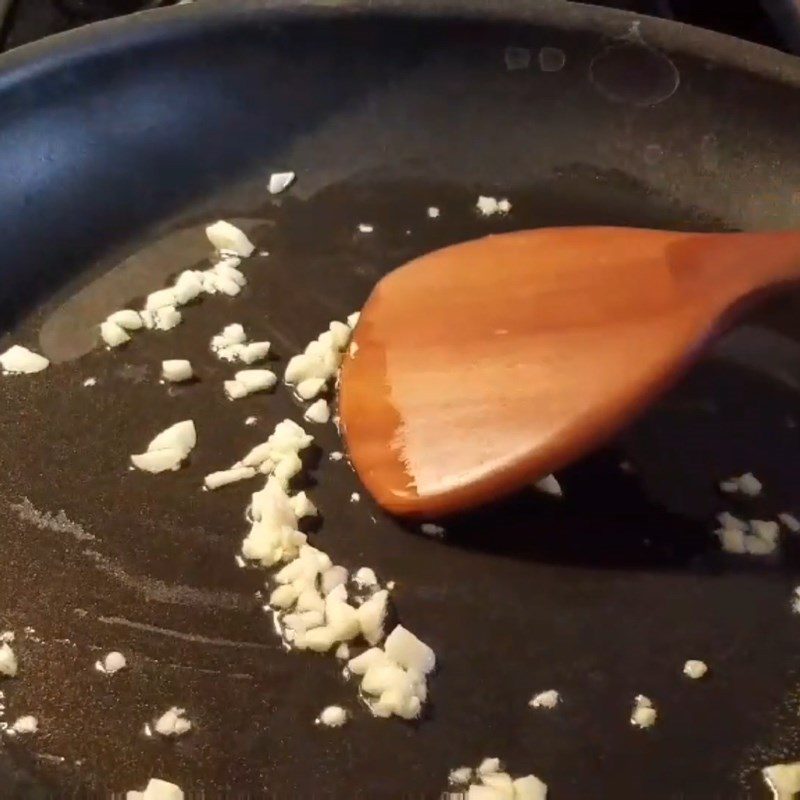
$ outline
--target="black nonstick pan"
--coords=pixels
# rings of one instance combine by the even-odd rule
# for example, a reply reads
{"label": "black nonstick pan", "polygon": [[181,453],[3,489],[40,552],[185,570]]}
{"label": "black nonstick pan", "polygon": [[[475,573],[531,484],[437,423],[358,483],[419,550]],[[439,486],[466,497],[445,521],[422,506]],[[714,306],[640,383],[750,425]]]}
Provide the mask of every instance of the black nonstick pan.
{"label": "black nonstick pan", "polygon": [[[346,463],[327,459],[341,444],[332,425],[318,427],[306,483],[323,516],[311,538],[341,564],[370,567],[394,582],[397,617],[435,648],[440,662],[424,717],[415,724],[370,718],[332,657],[284,653],[262,608],[265,573],[236,565],[252,482],[202,493],[202,475],[230,464],[287,416],[300,420],[302,410],[286,390],[227,403],[221,385],[232,370],[208,352],[209,337],[233,321],[273,342],[277,371],[326,325],[358,308],[382,273],[427,250],[487,233],[539,226],[594,223],[704,230],[783,228],[800,225],[800,65],[789,56],[684,26],[562,2],[252,2],[231,0],[131,16],[22,48],[0,58],[0,308],[7,340],[47,353],[54,365],[40,375],[0,379],[0,629],[14,629],[21,673],[3,682],[5,722],[30,712],[41,726],[35,737],[2,737],[2,797],[84,797],[141,788],[152,775],[178,782],[191,797],[362,798],[438,797],[451,768],[499,755],[514,775],[533,772],[547,782],[553,799],[634,798],[701,800],[768,797],[759,768],[800,757],[800,619],[791,609],[800,556],[799,536],[784,529],[779,553],[761,559],[722,554],[712,531],[720,511],[761,520],[800,510],[800,295],[789,291],[742,322],[663,400],[608,448],[562,473],[562,500],[529,491],[472,515],[443,522],[445,538],[434,539],[383,515],[362,491]],[[240,224],[268,254],[247,262],[248,288],[236,299],[209,297],[169,333],[142,335],[112,353],[97,346],[95,327],[109,312],[137,301],[210,253],[202,226],[220,216]],[[188,466],[156,477],[128,470],[128,458],[168,423],[193,418],[200,438]],[[145,737],[142,725],[173,705],[186,707],[196,729],[176,742]],[[158,382],[160,360],[190,357],[201,379],[171,390]],[[723,497],[716,483],[750,470],[765,484],[757,498]],[[639,692],[654,699],[659,722],[646,732],[628,724],[633,699]],[[355,715],[342,730],[320,730],[312,720],[329,703],[342,703]],[[511,199],[511,214],[482,220],[473,208],[479,193]],[[131,666],[110,679],[92,669],[98,656],[118,648]],[[289,192],[272,198],[265,189],[268,173],[288,169],[299,175]],[[528,709],[531,694],[558,689],[564,702],[550,713]],[[708,678],[692,683],[680,673],[689,657],[709,663]]]}

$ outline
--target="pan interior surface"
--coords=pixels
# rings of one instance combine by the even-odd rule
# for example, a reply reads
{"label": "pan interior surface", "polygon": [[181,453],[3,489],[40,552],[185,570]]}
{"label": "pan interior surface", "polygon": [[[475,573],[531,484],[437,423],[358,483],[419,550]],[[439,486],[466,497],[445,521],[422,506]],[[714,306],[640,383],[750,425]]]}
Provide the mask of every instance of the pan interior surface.
{"label": "pan interior surface", "polygon": [[[385,517],[367,498],[346,463],[328,460],[342,445],[333,425],[317,426],[305,486],[323,515],[311,541],[350,568],[368,565],[397,584],[392,596],[399,619],[435,649],[440,662],[423,719],[413,724],[371,718],[334,658],[284,652],[265,611],[264,572],[236,566],[253,482],[202,493],[202,476],[232,463],[288,416],[300,422],[303,409],[285,389],[229,403],[221,386],[234,370],[209,352],[210,337],[232,321],[273,344],[277,372],[330,322],[358,309],[383,273],[423,252],[488,233],[551,225],[592,224],[707,230],[789,227],[798,223],[797,92],[792,76],[771,77],[705,55],[701,45],[668,47],[669,29],[622,15],[571,11],[568,19],[481,19],[392,13],[282,13],[235,2],[227,13],[184,9],[82,32],[8,67],[0,86],[0,195],[6,215],[0,297],[9,343],[27,344],[54,361],[41,375],[0,380],[0,513],[3,548],[0,627],[16,630],[21,674],[3,685],[7,719],[35,713],[41,728],[34,740],[6,739],[0,765],[12,797],[122,792],[159,775],[198,795],[358,798],[438,797],[452,768],[499,755],[513,774],[536,773],[558,798],[722,798],[758,796],[761,766],[800,756],[798,620],[790,608],[800,552],[797,536],[784,531],[779,554],[759,559],[723,555],[713,534],[717,512],[765,521],[800,508],[800,333],[797,292],[755,310],[676,389],[608,448],[562,473],[563,499],[529,491],[473,514],[445,521],[442,539]],[[148,332],[110,353],[96,346],[93,326],[209,256],[202,227],[218,217],[238,223],[265,254],[245,262],[248,285],[238,298],[211,297],[185,311],[183,324],[166,333]],[[158,476],[128,471],[128,459],[169,423],[191,418],[199,443],[183,470]],[[176,742],[145,737],[142,726],[173,705],[187,708],[195,730]],[[160,361],[188,357],[200,380],[171,389],[158,382]],[[765,485],[756,498],[722,496],[717,481],[751,470]],[[635,694],[652,697],[660,718],[648,732],[628,724]],[[313,725],[321,708],[334,702],[354,712],[348,727],[328,732]],[[474,209],[479,194],[510,198],[510,214],[483,219]],[[130,668],[109,679],[92,667],[110,649],[125,652]],[[564,703],[547,714],[527,708],[532,693],[558,689]],[[288,193],[269,197],[266,176],[290,168],[299,177]],[[709,678],[693,683],[680,673],[690,657],[710,664]],[[791,72],[780,56],[758,51],[763,59]]]}

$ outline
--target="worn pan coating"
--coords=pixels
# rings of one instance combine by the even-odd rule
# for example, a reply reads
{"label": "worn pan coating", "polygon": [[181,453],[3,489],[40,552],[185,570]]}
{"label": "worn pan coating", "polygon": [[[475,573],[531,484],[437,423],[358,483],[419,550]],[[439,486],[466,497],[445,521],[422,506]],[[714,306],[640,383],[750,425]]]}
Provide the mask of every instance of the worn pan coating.
{"label": "worn pan coating", "polygon": [[[557,800],[608,798],[695,799],[765,797],[757,771],[767,763],[800,756],[800,620],[791,613],[792,588],[798,580],[798,541],[787,533],[779,556],[752,561],[720,555],[711,532],[717,511],[767,519],[800,508],[800,301],[790,292],[744,321],[664,400],[606,450],[563,473],[563,501],[528,493],[463,519],[447,521],[447,538],[434,541],[387,518],[367,499],[348,501],[358,482],[345,463],[326,458],[340,444],[331,425],[315,431],[320,446],[308,482],[325,520],[312,538],[342,564],[367,564],[395,583],[396,612],[440,655],[426,716],[417,725],[369,719],[332,658],[283,653],[257,596],[264,575],[235,566],[251,484],[203,494],[197,486],[205,473],[228,465],[298,406],[284,390],[231,403],[222,400],[221,381],[231,370],[207,352],[209,336],[233,321],[274,342],[279,368],[328,322],[357,308],[381,273],[428,249],[493,231],[558,224],[619,224],[700,230],[777,228],[798,225],[800,69],[791,57],[684,26],[565,3],[345,2],[228,2],[127,17],[23,48],[0,58],[0,306],[8,338],[43,349],[55,364],[39,376],[0,380],[0,627],[16,629],[21,675],[3,684],[7,719],[34,712],[42,729],[33,739],[5,740],[0,757],[4,797],[77,797],[140,788],[152,774],[179,782],[191,796],[334,798],[437,797],[451,768],[498,754],[515,774],[538,773]],[[209,298],[169,334],[145,334],[114,353],[92,348],[92,325],[208,255],[201,225],[220,216],[238,220],[270,254],[247,263],[248,289],[237,299]],[[200,441],[187,468],[157,478],[127,471],[127,459],[168,423],[193,417]],[[146,739],[141,725],[173,704],[188,708],[197,730],[176,743]],[[736,503],[717,494],[716,480],[748,469],[764,481],[763,496]],[[156,381],[162,357],[191,357],[201,380],[171,391]],[[356,710],[350,726],[332,733],[314,728],[315,714],[332,701]],[[632,730],[627,717],[638,692],[655,700],[660,720],[650,732]],[[479,220],[472,209],[478,193],[510,197],[514,209],[506,219]],[[289,168],[300,176],[289,194],[270,200],[264,188],[268,171]],[[131,668],[109,680],[91,667],[110,648],[126,652]],[[529,695],[548,687],[561,691],[564,705],[547,714],[527,709]],[[680,674],[687,657],[707,660],[710,677],[694,684]]]}

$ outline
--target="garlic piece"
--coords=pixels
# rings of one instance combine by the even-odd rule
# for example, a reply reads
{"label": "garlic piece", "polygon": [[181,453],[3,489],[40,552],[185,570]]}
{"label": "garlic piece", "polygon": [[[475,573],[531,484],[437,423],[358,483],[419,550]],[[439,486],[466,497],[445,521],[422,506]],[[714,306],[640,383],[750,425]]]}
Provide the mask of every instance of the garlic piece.
{"label": "garlic piece", "polygon": [[553,474],[548,474],[534,483],[534,487],[541,492],[558,497],[563,497],[563,491],[559,482]]}
{"label": "garlic piece", "polygon": [[106,654],[103,659],[95,662],[95,669],[107,675],[112,675],[126,667],[127,663],[125,656],[121,653],[117,651],[113,651]]}
{"label": "garlic piece", "polygon": [[[307,408],[304,414],[304,418],[308,421],[320,424],[324,424],[328,422],[331,416],[329,404],[325,399],[320,398]],[[307,381],[302,382],[307,384]]]}
{"label": "garlic piece", "polygon": [[211,244],[220,252],[231,252],[243,257],[249,257],[256,248],[243,231],[226,221],[220,220],[206,227],[206,235]]}
{"label": "garlic piece", "polygon": [[372,645],[377,645],[384,637],[384,625],[387,612],[388,600],[388,590],[379,590],[357,608],[357,618],[362,634],[367,642]]}
{"label": "garlic piece", "polygon": [[317,724],[321,724],[328,727],[341,727],[347,722],[349,714],[346,710],[339,706],[328,706],[323,710],[315,721]]}
{"label": "garlic piece", "polygon": [[476,203],[476,207],[480,214],[484,216],[490,216],[498,214],[506,215],[511,209],[511,203],[505,198],[498,201],[495,197],[480,195]]}
{"label": "garlic piece", "polygon": [[560,696],[558,691],[551,689],[539,693],[532,697],[528,704],[531,708],[538,708],[553,709],[560,701]]}
{"label": "garlic piece", "polygon": [[0,645],[0,675],[8,677],[12,677],[16,676],[18,669],[18,664],[16,656],[13,650],[7,641],[3,641],[2,645]]}
{"label": "garlic piece", "polygon": [[18,718],[8,730],[7,728],[7,733],[14,735],[16,734],[27,735],[36,733],[38,729],[38,721],[36,717],[31,715],[27,715]]}
{"label": "garlic piece", "polygon": [[145,453],[131,456],[131,461],[136,468],[153,473],[157,473],[169,470],[177,470],[196,444],[196,430],[192,420],[185,420],[171,426],[160,433],[150,442]]}
{"label": "garlic piece", "polygon": [[708,667],[703,661],[691,659],[686,661],[683,670],[684,675],[692,679],[700,679],[707,673]]}
{"label": "garlic piece", "polygon": [[145,303],[145,310],[154,312],[159,309],[175,305],[175,292],[173,288],[166,288],[150,293],[147,297]]}
{"label": "garlic piece", "polygon": [[226,470],[219,471],[209,474],[204,477],[204,484],[207,489],[213,490],[221,487],[227,485],[254,477],[257,473],[256,470],[250,467],[237,467]]}
{"label": "garlic piece", "polygon": [[271,343],[267,341],[253,342],[244,345],[240,353],[240,360],[248,365],[265,359],[268,355],[271,347]]}
{"label": "garlic piece", "polygon": [[41,371],[47,368],[50,363],[48,359],[22,346],[14,345],[0,355],[0,363],[4,374],[33,374]]}
{"label": "garlic piece", "polygon": [[127,332],[119,325],[107,320],[100,324],[100,334],[103,341],[108,347],[113,348],[128,342],[131,338]]}
{"label": "garlic piece", "polygon": [[185,717],[185,709],[176,707],[172,707],[161,716],[155,723],[154,728],[156,732],[165,737],[180,736],[188,732],[192,726],[191,722]]}
{"label": "garlic piece", "polygon": [[800,762],[770,765],[762,770],[762,776],[772,792],[774,800],[792,800],[800,791]]}
{"label": "garlic piece", "polygon": [[250,394],[262,391],[266,391],[274,387],[277,381],[277,376],[269,370],[263,369],[243,370],[235,373],[234,380],[224,382],[225,392],[230,399],[239,399]]}
{"label": "garlic piece", "polygon": [[649,698],[642,695],[637,695],[635,699],[635,705],[630,720],[631,724],[642,729],[648,728],[655,724],[657,716],[657,712]]}
{"label": "garlic piece", "polygon": [[315,397],[324,389],[326,382],[324,379],[315,377],[302,380],[295,388],[296,395],[304,400],[309,400]]}
{"label": "garlic piece", "polygon": [[130,309],[124,309],[119,311],[115,312],[108,316],[106,321],[114,325],[116,325],[126,330],[138,330],[143,327],[143,323],[140,315],[137,311]]}
{"label": "garlic piece", "polygon": [[414,670],[423,674],[431,672],[435,667],[436,661],[434,651],[411,632],[399,624],[387,637],[384,647],[387,656],[404,668]]}
{"label": "garlic piece", "polygon": [[162,378],[170,382],[183,382],[189,380],[193,377],[193,370],[190,361],[183,359],[172,359],[162,361]]}
{"label": "garlic piece", "polygon": [[272,173],[269,178],[268,185],[268,190],[270,194],[278,194],[284,191],[294,182],[296,175],[292,170],[284,172]]}
{"label": "garlic piece", "polygon": [[182,313],[176,309],[174,305],[170,305],[158,308],[154,312],[154,327],[158,330],[167,331],[177,326],[182,320]]}
{"label": "garlic piece", "polygon": [[514,800],[546,800],[548,786],[536,776],[531,774],[514,780],[513,782],[514,796]]}
{"label": "garlic piece", "polygon": [[156,778],[149,779],[146,789],[142,792],[130,791],[126,793],[126,800],[184,800],[185,795],[181,789],[175,784]]}
{"label": "garlic piece", "polygon": [[157,474],[166,471],[174,471],[179,468],[185,456],[182,451],[176,448],[168,448],[160,450],[131,455],[131,461],[134,466],[141,471]]}

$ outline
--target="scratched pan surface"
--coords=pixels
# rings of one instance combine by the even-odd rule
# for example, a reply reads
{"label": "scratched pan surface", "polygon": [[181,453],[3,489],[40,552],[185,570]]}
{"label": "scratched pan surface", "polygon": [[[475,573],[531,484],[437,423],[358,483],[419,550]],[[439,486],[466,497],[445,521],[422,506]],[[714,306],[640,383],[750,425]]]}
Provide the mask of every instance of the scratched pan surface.
{"label": "scratched pan surface", "polygon": [[[563,473],[563,501],[526,493],[466,518],[446,522],[447,538],[435,541],[386,518],[366,499],[349,502],[359,484],[345,463],[327,460],[340,444],[332,426],[314,428],[319,448],[309,463],[308,484],[324,520],[311,539],[342,564],[372,566],[395,585],[399,618],[436,649],[441,665],[419,724],[371,720],[330,657],[283,653],[261,608],[262,573],[235,566],[251,484],[201,493],[202,475],[232,463],[287,415],[299,420],[301,411],[285,390],[228,403],[221,385],[232,369],[208,353],[209,337],[231,321],[274,343],[277,370],[328,322],[358,308],[380,274],[423,251],[490,232],[553,224],[592,223],[706,229],[787,227],[798,223],[798,65],[788,57],[693,30],[598,10],[544,3],[534,13],[496,2],[490,12],[438,3],[284,6],[230,1],[224,10],[186,7],[90,29],[3,57],[0,79],[1,304],[7,339],[43,349],[55,363],[41,375],[0,380],[0,627],[16,630],[21,675],[4,683],[6,719],[33,712],[41,732],[27,741],[5,739],[0,754],[4,797],[102,795],[142,786],[152,774],[179,782],[191,796],[385,798],[438,796],[450,768],[498,754],[515,774],[533,771],[550,784],[553,798],[758,798],[760,765],[800,756],[800,621],[790,609],[800,547],[787,532],[778,555],[755,561],[720,555],[710,534],[715,513],[727,509],[750,519],[800,511],[800,335],[798,294],[789,293],[745,319],[676,389],[608,448]],[[270,255],[247,261],[248,288],[236,299],[213,297],[186,309],[184,323],[167,334],[145,333],[113,353],[94,348],[92,325],[208,256],[201,225],[220,216],[237,220]],[[128,460],[163,426],[194,418],[200,439],[188,465],[175,474],[152,476],[128,471]],[[142,725],[173,704],[187,708],[196,729],[178,742],[144,738]],[[764,494],[746,502],[725,499],[714,490],[717,479],[750,469],[763,479]],[[158,383],[158,364],[166,357],[191,357],[200,380],[172,390]],[[660,719],[652,731],[636,731],[627,723],[632,699],[640,691],[654,699]],[[333,733],[312,725],[320,707],[336,701],[355,712],[351,725]],[[479,192],[512,198],[509,217],[481,221],[472,209]],[[126,652],[131,668],[109,680],[91,667],[110,648]],[[269,201],[264,176],[289,167],[300,175],[291,192]],[[526,708],[532,692],[557,687],[564,703],[550,714]],[[712,666],[709,678],[693,684],[680,675],[686,658],[703,658]]]}

